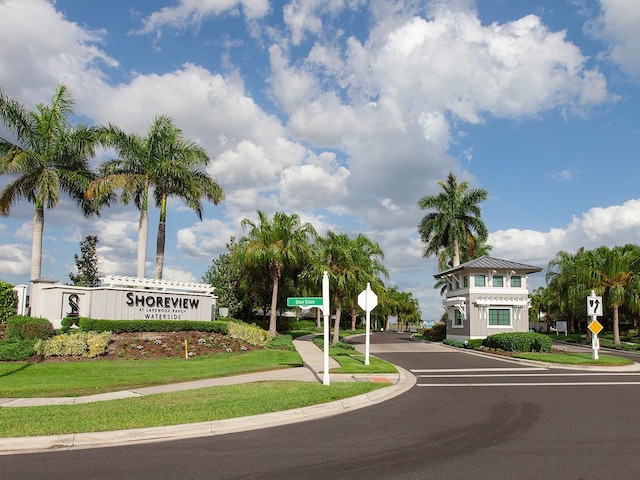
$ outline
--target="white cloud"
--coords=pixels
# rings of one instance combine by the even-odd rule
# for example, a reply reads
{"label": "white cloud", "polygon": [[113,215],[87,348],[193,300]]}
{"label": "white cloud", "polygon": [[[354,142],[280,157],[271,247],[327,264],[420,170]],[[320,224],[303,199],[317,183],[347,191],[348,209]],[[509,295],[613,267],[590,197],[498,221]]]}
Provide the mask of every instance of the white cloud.
{"label": "white cloud", "polygon": [[78,24],[67,21],[61,13],[56,11],[53,4],[42,0],[5,0],[0,3],[0,30],[5,41],[0,41],[0,77],[3,86],[11,96],[18,97],[28,105],[47,101],[52,95],[57,84],[66,83],[73,91],[91,87],[105,77],[100,66],[114,67],[118,63],[101,49],[100,45],[106,32],[82,28]]}
{"label": "white cloud", "polygon": [[226,252],[226,245],[229,241],[231,236],[237,236],[237,226],[231,227],[227,224],[219,220],[211,219],[206,219],[201,222],[199,222],[190,227],[179,229],[177,233],[177,249],[182,253],[188,256],[209,261],[216,256]]}
{"label": "white cloud", "polygon": [[3,275],[9,274],[12,275],[26,275],[30,272],[31,264],[31,250],[29,245],[23,244],[4,244],[0,246],[0,270]]}
{"label": "white cloud", "polygon": [[579,217],[574,217],[571,223],[561,228],[553,228],[546,232],[512,229],[496,231],[490,234],[488,243],[494,247],[490,255],[500,258],[515,259],[543,267],[561,250],[574,252],[581,247],[592,249],[602,245],[612,246],[630,243],[640,244],[640,199],[632,199],[621,205],[593,208]]}
{"label": "white cloud", "polygon": [[164,27],[170,27],[178,29],[182,29],[192,26],[199,26],[204,19],[224,14],[239,15],[241,10],[247,20],[256,20],[267,14],[269,10],[269,0],[179,0],[177,5],[173,7],[165,7],[150,14],[143,22],[143,27],[138,33],[146,34],[159,31]]}
{"label": "white cloud", "polygon": [[601,15],[595,24],[589,28],[595,35],[608,41],[610,45],[610,56],[612,60],[620,65],[623,70],[634,76],[640,76],[640,10],[637,0],[600,0],[602,11]]}

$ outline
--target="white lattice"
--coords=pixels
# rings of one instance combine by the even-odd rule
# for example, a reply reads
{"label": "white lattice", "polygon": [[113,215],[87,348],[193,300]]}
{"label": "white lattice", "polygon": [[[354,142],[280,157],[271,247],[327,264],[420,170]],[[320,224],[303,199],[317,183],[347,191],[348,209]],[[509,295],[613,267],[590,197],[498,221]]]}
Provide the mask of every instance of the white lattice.
{"label": "white lattice", "polygon": [[168,280],[163,280],[146,278],[115,275],[108,275],[102,278],[104,286],[111,287],[132,287],[145,288],[162,291],[171,290],[177,290],[202,293],[213,293],[214,288],[211,284],[192,282],[187,282]]}

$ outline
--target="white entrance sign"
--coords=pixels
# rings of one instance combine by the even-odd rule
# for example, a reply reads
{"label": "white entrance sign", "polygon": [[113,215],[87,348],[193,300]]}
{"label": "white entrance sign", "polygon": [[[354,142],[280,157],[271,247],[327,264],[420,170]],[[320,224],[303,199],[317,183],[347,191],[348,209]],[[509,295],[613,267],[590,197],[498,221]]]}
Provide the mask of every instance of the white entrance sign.
{"label": "white entrance sign", "polygon": [[216,298],[213,294],[214,287],[209,284],[119,276],[108,276],[103,279],[103,285],[96,287],[80,287],[60,284],[53,281],[35,281],[31,283],[31,293],[30,298],[31,316],[47,318],[58,329],[63,318],[71,316],[110,320],[191,320],[210,321],[214,319]]}
{"label": "white entrance sign", "polygon": [[370,289],[370,284],[368,281],[366,289],[361,292],[358,296],[358,305],[365,311],[366,319],[365,321],[366,325],[366,331],[365,336],[366,340],[365,345],[365,365],[370,365],[370,312],[378,305],[378,296]]}

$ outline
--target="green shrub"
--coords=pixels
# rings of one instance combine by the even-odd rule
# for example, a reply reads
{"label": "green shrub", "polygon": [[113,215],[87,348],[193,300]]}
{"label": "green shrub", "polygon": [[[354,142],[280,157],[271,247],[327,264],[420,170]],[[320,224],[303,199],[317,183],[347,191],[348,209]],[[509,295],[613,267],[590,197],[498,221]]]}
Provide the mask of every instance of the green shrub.
{"label": "green shrub", "polygon": [[280,350],[295,351],[295,346],[294,348],[293,342],[292,335],[287,335],[279,334],[274,337],[273,336],[268,344],[267,343],[267,348],[271,349]]}
{"label": "green shrub", "polygon": [[315,321],[309,320],[295,320],[290,323],[290,330],[301,330],[305,331],[314,332],[318,330],[317,326]]}
{"label": "green shrub", "polygon": [[549,352],[552,348],[552,342],[550,338],[542,334],[531,332],[511,332],[492,335],[483,340],[482,345],[488,348],[491,348],[515,352],[528,352],[532,351]]}
{"label": "green shrub", "polygon": [[268,332],[255,325],[252,325],[231,322],[227,323],[228,331],[228,335],[246,342],[253,346],[258,346],[262,347],[268,344],[271,339]]}
{"label": "green shrub", "polygon": [[0,323],[5,323],[10,316],[15,316],[17,311],[18,297],[17,292],[13,289],[15,285],[0,280]]}
{"label": "green shrub", "polygon": [[136,332],[161,332],[184,331],[198,331],[224,334],[228,334],[229,325],[234,322],[216,320],[216,321],[160,320],[115,320],[93,319],[83,317],[79,317],[78,324],[82,331],[111,331],[115,333]]}
{"label": "green shrub", "polygon": [[40,317],[34,317],[13,315],[7,319],[6,338],[9,339],[30,340],[35,339],[46,339],[54,335],[54,329],[52,324],[47,319]]}
{"label": "green shrub", "polygon": [[32,339],[28,340],[10,339],[12,340],[4,340],[0,341],[0,361],[18,361],[25,360],[35,353],[34,346],[37,340]]}
{"label": "green shrub", "polygon": [[481,346],[482,346],[484,339],[471,339],[467,341],[467,347],[472,349],[476,349]]}
{"label": "green shrub", "polygon": [[445,339],[441,341],[443,342],[442,343],[446,345],[453,346],[459,348],[464,348],[464,343],[462,342],[457,341],[449,339]]}
{"label": "green shrub", "polygon": [[37,353],[46,357],[57,356],[80,356],[93,358],[104,354],[111,338],[111,332],[80,332],[69,333],[58,335],[49,339],[37,342],[35,348]]}
{"label": "green shrub", "polygon": [[78,322],[79,324],[79,317],[66,317],[61,320],[61,326],[60,331],[63,333],[68,333],[73,325],[79,327]]}
{"label": "green shrub", "polygon": [[446,324],[442,323],[435,323],[432,327],[428,327],[420,330],[417,332],[422,335],[427,339],[431,341],[441,341],[445,339],[446,333]]}

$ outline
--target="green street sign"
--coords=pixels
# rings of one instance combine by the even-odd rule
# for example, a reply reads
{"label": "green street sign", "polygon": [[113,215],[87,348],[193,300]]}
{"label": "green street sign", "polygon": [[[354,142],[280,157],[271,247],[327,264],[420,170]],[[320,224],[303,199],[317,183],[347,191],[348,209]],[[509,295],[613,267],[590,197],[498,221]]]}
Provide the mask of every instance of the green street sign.
{"label": "green street sign", "polygon": [[288,297],[287,300],[287,307],[300,307],[305,308],[316,307],[320,307],[323,305],[323,301],[322,297]]}

